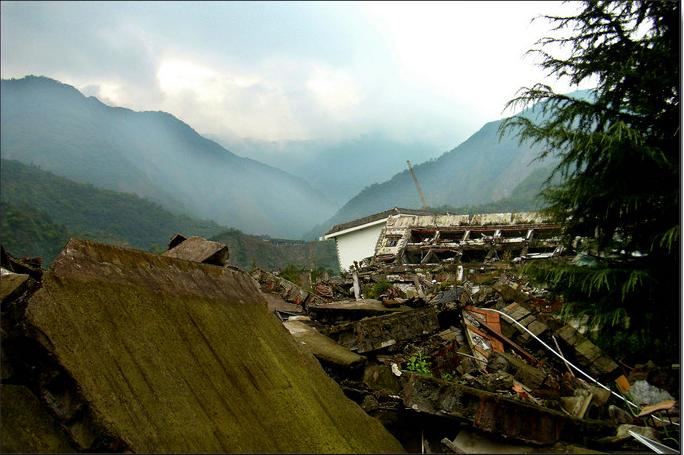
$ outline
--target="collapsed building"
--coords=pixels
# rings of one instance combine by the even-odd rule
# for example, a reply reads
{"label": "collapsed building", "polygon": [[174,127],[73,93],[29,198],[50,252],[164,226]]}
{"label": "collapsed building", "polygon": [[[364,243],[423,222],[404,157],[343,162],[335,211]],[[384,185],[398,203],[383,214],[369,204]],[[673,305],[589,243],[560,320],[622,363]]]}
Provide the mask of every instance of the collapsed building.
{"label": "collapsed building", "polygon": [[606,451],[676,453],[680,413],[672,370],[650,364],[627,367],[611,359],[582,332],[553,315],[563,303],[517,276],[515,259],[541,259],[559,254],[558,227],[533,214],[505,214],[465,217],[405,213],[382,220],[371,259],[354,264],[349,273],[307,283],[307,289],[260,268],[247,273],[228,264],[229,252],[222,244],[195,237],[173,236],[168,251],[160,255],[72,239],[44,275],[35,263],[2,254],[2,364],[0,450],[5,451],[286,452],[382,452],[529,453]]}
{"label": "collapsed building", "polygon": [[562,253],[563,249],[559,242],[560,226],[550,221],[537,212],[504,213],[467,215],[439,214],[425,211],[396,208],[332,227],[322,239],[335,239],[341,269],[347,270],[367,257],[372,257],[377,262],[403,264],[436,264],[444,262],[464,263],[503,258],[533,259],[550,257]]}
{"label": "collapsed building", "polygon": [[400,217],[389,217],[379,236],[375,249],[374,259],[378,262],[406,264],[438,264],[444,262],[479,262],[495,258],[514,258],[518,257],[528,259],[554,256],[563,252],[559,240],[559,225],[549,222],[536,212],[514,213],[483,214],[471,215],[412,215]]}

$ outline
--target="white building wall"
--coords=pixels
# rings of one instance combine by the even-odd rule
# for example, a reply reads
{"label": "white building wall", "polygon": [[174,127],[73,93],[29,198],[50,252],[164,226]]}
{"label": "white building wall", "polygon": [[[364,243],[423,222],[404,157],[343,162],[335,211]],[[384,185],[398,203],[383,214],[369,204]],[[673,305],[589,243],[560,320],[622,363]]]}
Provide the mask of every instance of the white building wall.
{"label": "white building wall", "polygon": [[377,242],[381,231],[386,224],[382,223],[342,235],[335,238],[341,270],[348,270],[354,261],[360,261],[363,259],[374,255]]}

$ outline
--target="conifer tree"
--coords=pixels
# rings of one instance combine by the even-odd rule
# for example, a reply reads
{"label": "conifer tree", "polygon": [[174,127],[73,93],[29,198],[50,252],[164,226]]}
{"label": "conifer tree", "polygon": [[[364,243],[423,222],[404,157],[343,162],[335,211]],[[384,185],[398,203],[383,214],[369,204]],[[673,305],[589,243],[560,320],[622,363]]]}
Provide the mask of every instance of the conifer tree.
{"label": "conifer tree", "polygon": [[506,107],[539,105],[542,116],[516,116],[505,120],[499,133],[514,132],[521,141],[543,144],[542,156],[557,155],[560,161],[553,174],[562,183],[552,183],[550,178],[542,194],[548,205],[547,211],[562,223],[564,236],[568,246],[579,237],[584,239],[578,250],[591,255],[573,263],[559,261],[526,268],[531,277],[546,283],[566,298],[566,314],[585,314],[602,327],[600,343],[614,355],[643,360],[647,357],[669,360],[678,358],[679,325],[680,159],[680,3],[676,1],[617,1],[596,0],[583,2],[577,14],[565,17],[545,16],[553,25],[553,36],[542,38],[530,52],[541,56],[541,65],[550,75],[569,78],[572,85],[595,79],[597,85],[589,97],[577,98],[555,93],[549,86],[541,84],[522,88]]}

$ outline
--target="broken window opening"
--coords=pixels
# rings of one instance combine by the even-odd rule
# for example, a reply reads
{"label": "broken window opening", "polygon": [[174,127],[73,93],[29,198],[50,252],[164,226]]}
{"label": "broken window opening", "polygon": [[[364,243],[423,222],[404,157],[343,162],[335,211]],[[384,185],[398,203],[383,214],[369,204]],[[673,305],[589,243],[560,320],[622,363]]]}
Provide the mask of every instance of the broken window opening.
{"label": "broken window opening", "polygon": [[463,251],[461,257],[461,263],[479,263],[484,262],[489,250],[469,250],[467,251]]}
{"label": "broken window opening", "polygon": [[440,231],[440,243],[458,243],[464,240],[464,236],[467,231],[463,230],[456,230],[452,231]]}
{"label": "broken window opening", "polygon": [[388,235],[385,237],[385,241],[384,246],[387,247],[395,247],[401,239],[403,237],[400,235]]}
{"label": "broken window opening", "polygon": [[428,242],[434,237],[436,233],[436,229],[412,229],[411,232],[410,243],[417,243]]}

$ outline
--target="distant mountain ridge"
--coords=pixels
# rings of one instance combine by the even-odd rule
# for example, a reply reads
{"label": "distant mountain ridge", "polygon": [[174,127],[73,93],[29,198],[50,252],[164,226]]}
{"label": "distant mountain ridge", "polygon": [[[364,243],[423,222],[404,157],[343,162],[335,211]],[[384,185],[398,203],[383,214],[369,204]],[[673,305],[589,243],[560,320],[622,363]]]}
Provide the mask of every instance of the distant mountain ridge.
{"label": "distant mountain ridge", "polygon": [[217,141],[239,155],[249,157],[273,166],[305,179],[310,185],[321,192],[339,208],[363,188],[371,184],[384,181],[406,168],[406,161],[422,162],[440,155],[443,151],[436,146],[418,142],[406,143],[395,140],[381,133],[376,132],[349,139],[334,142],[321,140],[269,142],[245,139],[224,139],[213,135]]}
{"label": "distant mountain ridge", "polygon": [[173,214],[154,203],[134,195],[99,189],[91,185],[78,183],[45,171],[36,166],[26,165],[16,161],[2,159],[0,163],[0,243],[14,256],[42,256],[46,267],[61,250],[70,237],[128,246],[149,251],[159,252],[165,250],[169,239],[176,231],[187,236],[198,235],[225,243],[229,248],[231,264],[247,269],[255,265],[267,270],[277,270],[289,265],[315,269],[321,267],[335,271],[339,270],[334,242],[314,242],[280,241],[246,234],[236,229],[229,229],[210,221],[193,219],[187,216]]}
{"label": "distant mountain ridge", "polygon": [[201,136],[189,126],[170,114],[162,112],[137,112],[124,108],[106,106],[94,97],[86,97],[73,87],[48,78],[28,76],[21,79],[2,80],[0,153],[3,158],[36,164],[47,170],[79,182],[89,183],[101,188],[137,194],[155,201],[173,212],[205,218],[249,232],[280,237],[299,237],[314,224],[331,215],[335,207],[303,180],[256,161],[235,155],[216,143]]}
{"label": "distant mountain ridge", "polygon": [[[0,200],[17,214],[14,220],[28,226],[27,217],[35,220],[34,225],[53,224],[64,227],[69,236],[134,247],[139,249],[163,251],[171,235],[178,231],[188,235],[213,236],[227,229],[211,221],[194,219],[184,215],[175,215],[153,202],[140,198],[134,194],[127,194],[97,188],[89,184],[78,183],[43,170],[36,166],[26,165],[17,161],[1,159],[0,164]],[[44,241],[39,249],[36,243],[24,240],[26,227],[4,220],[1,242],[14,255],[43,256],[48,263],[63,247],[68,237],[57,228],[45,228],[61,232],[60,236],[48,247]],[[31,234],[38,240],[43,234]]]}
{"label": "distant mountain ridge", "polygon": [[[519,144],[515,135],[509,132],[500,139],[498,133],[502,120],[497,120],[486,124],[461,144],[437,158],[413,166],[414,170],[431,208],[448,207],[474,208],[479,207],[536,207],[540,204],[532,197],[535,192],[529,185],[540,187],[545,178],[539,172],[549,175],[558,158],[552,156],[542,160],[536,160],[542,149],[541,145]],[[406,169],[384,182],[368,186],[351,199],[329,219],[309,231],[303,238],[317,238],[335,225],[383,211],[392,207],[421,208],[421,202],[414,183]],[[533,118],[542,115],[540,106],[532,106],[520,114]],[[590,90],[580,90],[569,95],[577,98],[590,98]],[[534,173],[534,179],[524,183],[525,188],[520,188],[517,195],[511,199],[512,191]]]}

